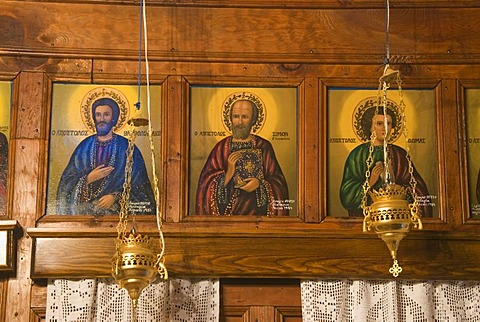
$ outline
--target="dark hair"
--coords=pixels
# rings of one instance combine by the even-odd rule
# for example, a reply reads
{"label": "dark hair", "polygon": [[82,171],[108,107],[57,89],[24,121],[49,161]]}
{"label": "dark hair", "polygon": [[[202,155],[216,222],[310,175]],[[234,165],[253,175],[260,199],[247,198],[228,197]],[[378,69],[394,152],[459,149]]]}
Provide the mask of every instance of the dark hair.
{"label": "dark hair", "polygon": [[236,101],[233,105],[232,103],[232,107],[230,110],[230,120],[232,121],[233,106],[238,102],[247,102],[251,104],[252,108],[252,120],[250,125],[253,126],[257,121],[259,112],[257,106],[253,101],[245,99],[243,99]]}
{"label": "dark hair", "polygon": [[92,116],[95,121],[95,112],[97,107],[107,105],[105,106],[110,106],[112,110],[112,121],[113,125],[116,125],[118,121],[120,110],[119,112],[119,107],[116,101],[110,98],[101,98],[97,100],[92,104]]}
{"label": "dark hair", "polygon": [[[371,134],[372,125],[372,121],[375,115],[384,115],[384,110],[382,106],[381,106],[377,108],[377,111],[375,107],[369,109],[365,111],[361,120],[362,128],[365,134],[369,136],[366,137],[370,138]],[[387,108],[387,115],[389,115],[392,119],[392,128],[396,128],[397,118],[395,114],[391,109]]]}

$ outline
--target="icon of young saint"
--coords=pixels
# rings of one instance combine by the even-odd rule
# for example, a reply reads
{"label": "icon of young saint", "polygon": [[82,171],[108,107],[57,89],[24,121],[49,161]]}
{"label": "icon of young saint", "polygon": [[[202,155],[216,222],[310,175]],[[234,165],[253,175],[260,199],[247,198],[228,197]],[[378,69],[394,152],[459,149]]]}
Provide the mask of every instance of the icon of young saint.
{"label": "icon of young saint", "polygon": [[275,206],[276,202],[288,199],[288,187],[283,173],[271,143],[267,140],[254,133],[262,126],[265,119],[264,106],[260,99],[253,93],[232,94],[225,102],[223,110],[223,121],[231,134],[217,143],[211,151],[201,172],[198,183],[195,204],[195,214],[200,215],[261,215],[284,216],[290,215],[288,209]]}
{"label": "icon of young saint", "polygon": [[[126,154],[128,143],[128,139],[118,134],[114,130],[122,127],[127,113],[125,105],[125,101],[121,100],[120,95],[113,95],[96,98],[101,90],[97,89],[91,91],[86,104],[82,104],[83,116],[87,115],[85,123],[87,127],[94,127],[94,133],[81,141],[74,151],[61,177],[57,191],[57,214],[86,215],[118,215],[120,208],[119,203],[125,178]],[[133,155],[133,162],[131,178],[130,205],[130,212],[137,214],[150,214],[154,213],[155,203],[153,190],[148,177],[144,160],[139,149],[135,145]],[[123,121],[119,125],[119,116]]]}
{"label": "icon of young saint", "polygon": [[[388,181],[406,187],[410,187],[411,174],[406,150],[394,143],[402,132],[402,117],[395,102],[388,100],[386,118],[382,107],[376,108],[377,98],[372,97],[361,101],[357,106],[354,115],[354,129],[358,137],[364,142],[352,150],[345,161],[343,176],[340,189],[340,199],[343,206],[348,212],[350,217],[363,217],[361,206],[363,195],[363,186],[366,180],[367,162],[372,145],[373,147],[372,156],[373,160],[370,170],[369,184],[370,188],[378,191],[386,181],[385,173],[389,173],[390,177]],[[412,172],[416,182],[416,193],[418,198],[430,196],[425,182],[412,163]],[[425,204],[419,204],[419,213],[421,217],[432,217],[432,208]],[[387,149],[389,164],[384,164],[384,141],[387,137]],[[370,140],[374,131],[374,142]],[[387,165],[390,171],[384,171]],[[388,122],[385,127],[385,117]]]}

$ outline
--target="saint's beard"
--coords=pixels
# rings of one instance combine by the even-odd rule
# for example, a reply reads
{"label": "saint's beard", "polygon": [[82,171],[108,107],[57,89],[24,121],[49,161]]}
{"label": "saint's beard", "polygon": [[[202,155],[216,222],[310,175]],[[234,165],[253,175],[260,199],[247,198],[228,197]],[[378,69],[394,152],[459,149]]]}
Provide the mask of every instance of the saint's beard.
{"label": "saint's beard", "polygon": [[250,136],[251,126],[238,125],[234,125],[232,128],[232,132],[234,140],[235,139],[239,139],[244,140],[248,138]]}
{"label": "saint's beard", "polygon": [[99,136],[106,136],[112,129],[114,125],[112,122],[99,122],[95,124],[98,137]]}

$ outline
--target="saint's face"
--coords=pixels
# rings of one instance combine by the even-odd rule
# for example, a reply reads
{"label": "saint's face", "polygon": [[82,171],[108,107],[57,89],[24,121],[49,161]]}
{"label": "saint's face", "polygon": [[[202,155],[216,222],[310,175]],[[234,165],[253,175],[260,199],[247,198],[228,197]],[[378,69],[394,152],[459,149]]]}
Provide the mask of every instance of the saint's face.
{"label": "saint's face", "polygon": [[99,105],[95,110],[95,116],[94,114],[96,128],[98,136],[104,136],[110,133],[114,125],[112,122],[113,116],[113,112],[111,107],[107,105]]}
{"label": "saint's face", "polygon": [[389,135],[390,135],[392,128],[392,119],[390,115],[387,115],[387,127],[388,133],[386,136],[385,126],[385,116],[383,115],[375,115],[372,120],[372,131],[374,131],[376,136],[376,140],[379,142],[383,142],[385,139],[385,137]]}
{"label": "saint's face", "polygon": [[250,102],[246,101],[237,101],[232,107],[232,129],[233,135],[235,139],[246,139],[249,137],[252,126],[253,108]]}

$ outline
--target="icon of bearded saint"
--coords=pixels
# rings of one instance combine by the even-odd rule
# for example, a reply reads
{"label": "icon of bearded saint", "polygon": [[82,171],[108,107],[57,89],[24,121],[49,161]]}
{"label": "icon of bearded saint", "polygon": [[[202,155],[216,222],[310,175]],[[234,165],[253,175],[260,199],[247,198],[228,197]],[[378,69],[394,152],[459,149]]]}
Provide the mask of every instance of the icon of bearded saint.
{"label": "icon of bearded saint", "polygon": [[207,159],[199,178],[196,195],[195,214],[200,215],[260,215],[289,216],[289,211],[287,207],[276,207],[276,202],[288,199],[288,187],[283,173],[276,157],[271,143],[259,136],[252,133],[252,129],[258,120],[259,110],[254,101],[247,99],[238,99],[232,104],[229,112],[232,135],[223,139],[216,144]]}
{"label": "icon of bearded saint", "polygon": [[[120,209],[119,200],[122,193],[125,174],[126,152],[128,145],[128,140],[112,131],[117,124],[120,112],[116,101],[108,96],[94,101],[91,108],[93,121],[95,125],[96,133],[84,139],[75,149],[61,177],[57,193],[57,214],[112,215],[117,215]],[[135,146],[133,154],[133,162],[130,201],[130,212],[140,214],[154,214],[155,204],[153,192],[147,173],[144,160],[139,149]]]}

